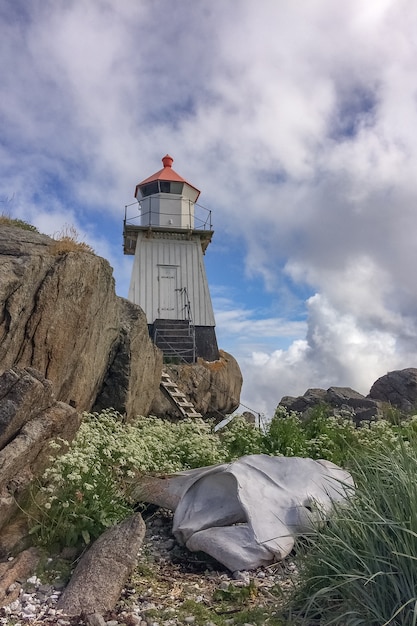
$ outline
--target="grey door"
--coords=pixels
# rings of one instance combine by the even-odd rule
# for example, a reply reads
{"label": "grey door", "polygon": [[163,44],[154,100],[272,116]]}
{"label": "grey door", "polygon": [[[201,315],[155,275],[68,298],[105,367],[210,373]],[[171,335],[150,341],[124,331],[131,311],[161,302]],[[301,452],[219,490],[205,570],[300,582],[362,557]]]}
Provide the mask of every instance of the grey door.
{"label": "grey door", "polygon": [[159,297],[159,303],[158,310],[160,319],[180,319],[179,315],[178,306],[177,277],[178,266],[160,265],[158,267]]}

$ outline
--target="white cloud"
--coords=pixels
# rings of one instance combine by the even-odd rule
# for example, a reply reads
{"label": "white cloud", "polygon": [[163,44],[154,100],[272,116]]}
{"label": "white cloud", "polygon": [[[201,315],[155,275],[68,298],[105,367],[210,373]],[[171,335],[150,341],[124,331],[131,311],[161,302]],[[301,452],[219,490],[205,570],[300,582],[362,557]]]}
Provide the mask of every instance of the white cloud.
{"label": "white cloud", "polygon": [[325,0],[283,2],[242,0],[237,10],[233,0],[172,3],[168,0],[72,2],[15,2],[1,7],[2,96],[0,110],[3,132],[0,141],[0,198],[14,197],[13,208],[19,217],[30,219],[48,232],[70,222],[114,266],[120,291],[126,289],[130,260],[122,257],[115,221],[123,219],[123,206],[131,200],[136,182],[159,168],[162,155],[170,151],[180,172],[202,190],[202,204],[214,209],[216,229],[238,243],[248,278],[261,280],[270,294],[302,299],[314,291],[317,295],[304,304],[308,324],[280,315],[244,303],[244,287],[238,305],[218,306],[218,333],[233,345],[245,374],[245,399],[272,409],[283,394],[303,393],[308,386],[343,384],[367,390],[375,377],[395,367],[415,365],[417,302],[414,272],[416,255],[417,147],[416,4],[410,0],[354,0],[344,3]]}
{"label": "white cloud", "polygon": [[417,345],[415,329],[413,333],[413,342],[401,347],[397,338],[404,330],[399,319],[399,326],[391,331],[381,330],[374,326],[365,326],[355,315],[341,313],[329,303],[325,297],[318,294],[309,299],[308,306],[309,313],[306,339],[293,341],[287,350],[277,350],[270,352],[254,352],[249,356],[243,356],[240,362],[245,382],[242,402],[250,405],[253,409],[270,417],[281,398],[287,395],[301,395],[310,387],[320,387],[326,389],[331,386],[349,386],[366,395],[374,381],[380,376],[393,369],[415,365],[415,356]]}

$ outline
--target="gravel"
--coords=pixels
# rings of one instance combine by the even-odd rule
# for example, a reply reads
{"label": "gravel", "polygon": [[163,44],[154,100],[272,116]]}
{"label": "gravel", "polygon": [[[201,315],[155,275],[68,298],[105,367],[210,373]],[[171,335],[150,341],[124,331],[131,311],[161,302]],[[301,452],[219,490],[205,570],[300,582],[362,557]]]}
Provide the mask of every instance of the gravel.
{"label": "gravel", "polygon": [[[78,618],[69,618],[55,607],[63,588],[62,580],[48,585],[35,575],[22,582],[19,596],[14,602],[0,609],[0,626],[18,626],[48,624],[63,626],[173,626],[193,625],[215,626],[215,623],[186,611],[184,607],[200,606],[216,612],[217,601],[213,597],[218,590],[227,595],[239,594],[239,589],[251,586],[256,589],[256,599],[251,603],[270,612],[278,611],[283,597],[293,586],[297,576],[296,565],[290,560],[251,572],[237,572],[232,574],[211,558],[201,553],[192,553],[177,545],[171,534],[172,514],[168,511],[159,509],[150,516],[144,516],[147,528],[144,542],[139,554],[138,566],[129,583],[125,588],[114,611],[104,616],[95,615]],[[225,617],[223,624],[239,624],[232,616],[229,620]],[[247,623],[242,626],[253,626]]]}

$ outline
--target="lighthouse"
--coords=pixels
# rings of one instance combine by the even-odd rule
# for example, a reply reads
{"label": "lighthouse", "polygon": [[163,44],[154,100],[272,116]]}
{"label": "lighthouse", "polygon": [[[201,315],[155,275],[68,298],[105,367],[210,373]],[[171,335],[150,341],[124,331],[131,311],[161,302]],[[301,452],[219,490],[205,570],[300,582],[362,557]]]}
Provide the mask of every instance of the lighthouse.
{"label": "lighthouse", "polygon": [[219,357],[215,328],[215,321],[204,263],[204,255],[213,235],[211,220],[211,212],[196,203],[201,191],[174,171],[172,156],[166,155],[162,160],[163,168],[138,184],[135,190],[136,203],[125,208],[124,231],[124,253],[134,256],[128,299],[142,308],[146,314],[150,337],[163,352],[166,362],[183,362],[194,363],[199,356],[207,361],[216,361]]}

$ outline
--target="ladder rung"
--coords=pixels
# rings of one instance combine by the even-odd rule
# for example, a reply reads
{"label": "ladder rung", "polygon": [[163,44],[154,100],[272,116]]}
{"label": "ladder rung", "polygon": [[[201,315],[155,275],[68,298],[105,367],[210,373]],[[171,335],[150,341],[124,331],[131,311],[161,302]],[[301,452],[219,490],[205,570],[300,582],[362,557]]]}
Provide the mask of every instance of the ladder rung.
{"label": "ladder rung", "polygon": [[191,418],[200,418],[203,416],[198,412],[196,411],[194,405],[186,399],[185,394],[178,388],[176,384],[172,382],[169,374],[165,371],[163,371],[161,377],[161,384],[165,389],[176,405],[183,416]]}

